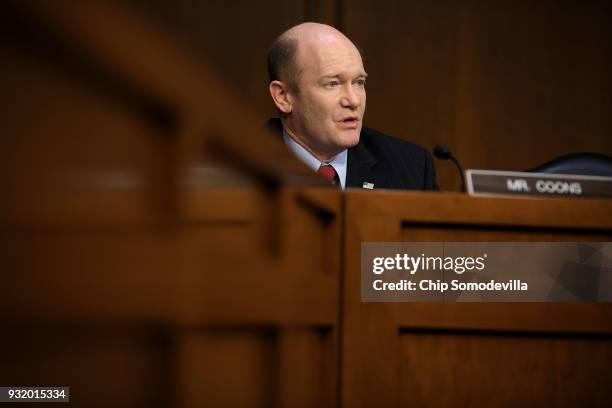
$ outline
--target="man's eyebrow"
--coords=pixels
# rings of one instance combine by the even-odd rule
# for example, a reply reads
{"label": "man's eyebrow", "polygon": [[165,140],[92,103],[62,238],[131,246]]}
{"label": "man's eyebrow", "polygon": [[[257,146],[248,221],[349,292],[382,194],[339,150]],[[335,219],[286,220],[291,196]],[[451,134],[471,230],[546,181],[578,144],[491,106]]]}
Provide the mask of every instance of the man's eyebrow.
{"label": "man's eyebrow", "polygon": [[[342,75],[340,74],[327,74],[321,76],[321,79],[338,79],[342,77]],[[364,72],[361,73],[357,75],[357,78],[367,78],[368,74]]]}

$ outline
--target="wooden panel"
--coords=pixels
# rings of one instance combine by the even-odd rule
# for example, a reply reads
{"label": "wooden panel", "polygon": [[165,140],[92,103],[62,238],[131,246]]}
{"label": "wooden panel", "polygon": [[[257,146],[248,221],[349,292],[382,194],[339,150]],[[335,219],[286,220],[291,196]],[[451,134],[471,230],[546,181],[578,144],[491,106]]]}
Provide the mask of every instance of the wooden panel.
{"label": "wooden panel", "polygon": [[509,231],[516,232],[517,226],[532,230],[540,228],[542,232],[564,232],[578,232],[584,230],[591,232],[608,231],[612,228],[612,205],[610,200],[534,198],[496,197],[473,197],[463,194],[428,192],[383,192],[385,199],[381,200],[380,195],[369,192],[356,190],[346,194],[353,199],[347,200],[347,209],[350,213],[359,214],[361,218],[385,219],[389,222],[396,221],[397,227],[415,225],[425,228],[441,226],[481,230],[509,227]]}
{"label": "wooden panel", "polygon": [[153,182],[168,176],[169,170],[163,151],[172,152],[167,132],[155,125],[149,116],[139,114],[139,106],[126,107],[94,87],[87,87],[75,80],[70,72],[58,72],[57,68],[5,49],[0,56],[3,60],[2,93],[0,103],[3,107],[0,119],[0,130],[4,136],[0,148],[5,152],[1,180],[5,190],[2,205],[2,224],[75,225],[131,223],[148,224],[161,222],[166,206],[163,186]]}
{"label": "wooden panel", "polygon": [[175,368],[179,386],[177,399],[180,406],[196,407],[204,405],[236,407],[258,407],[281,406],[294,407],[335,406],[335,344],[330,342],[329,333],[302,327],[289,327],[278,330],[274,328],[219,327],[203,330],[186,330],[178,337],[177,344],[178,359]]}
{"label": "wooden panel", "polygon": [[[606,0],[590,0],[577,3],[560,0],[490,2],[477,0],[419,1],[384,0],[375,2],[352,1],[341,8],[344,32],[364,50],[368,82],[368,106],[364,124],[432,148],[435,144],[446,144],[454,151],[466,168],[485,168],[511,170],[525,170],[563,154],[582,151],[591,151],[612,155],[612,119],[608,113],[612,108],[612,80],[609,74],[612,69],[612,9]],[[450,162],[437,162],[437,168],[441,186],[448,189],[458,189],[459,178]]]}
{"label": "wooden panel", "polygon": [[143,19],[110,2],[10,2],[0,20],[0,52],[6,69],[1,81],[7,91],[2,97],[1,151],[6,198],[0,206],[0,244],[7,291],[0,299],[0,315],[9,333],[0,342],[9,355],[3,357],[2,384],[71,386],[73,406],[295,406],[295,400],[306,406],[334,405],[337,400],[338,309],[341,236],[341,192],[326,186],[297,160],[285,154],[284,144],[261,129],[254,113],[201,62]]}
{"label": "wooden panel", "polygon": [[[302,21],[307,13],[308,2],[296,0],[288,1],[269,0],[262,2],[255,2],[243,0],[232,2],[231,6],[221,1],[193,1],[187,0],[175,1],[161,0],[151,1],[134,0],[130,1],[136,9],[154,17],[169,34],[188,46],[210,63],[212,69],[233,91],[238,92],[251,109],[258,111],[264,124],[266,118],[276,113],[268,91],[267,82],[266,53],[271,43],[281,32]],[[310,12],[316,13],[316,8]]]}
{"label": "wooden panel", "polygon": [[173,268],[174,258],[167,239],[159,232],[155,234],[130,230],[115,229],[104,232],[80,230],[54,232],[42,230],[26,231],[20,229],[2,230],[3,270],[7,270],[5,278],[7,285],[12,288],[0,300],[2,317],[6,321],[35,321],[84,323],[89,321],[126,322],[167,322],[179,312],[177,304],[179,297],[177,278],[168,272]]}
{"label": "wooden panel", "polygon": [[178,378],[177,406],[192,407],[202,406],[255,407],[266,407],[272,405],[275,399],[274,393],[276,384],[276,338],[272,330],[225,329],[201,332],[195,331],[185,331],[178,336],[177,343],[178,355],[175,372]]}
{"label": "wooden panel", "polygon": [[[147,407],[164,407],[171,403],[173,390],[172,361],[169,357],[171,343],[167,334],[159,328],[150,327],[114,328],[91,325],[79,326],[32,324],[28,326],[9,324],[5,325],[0,343],[7,352],[2,353],[0,379],[3,384],[25,386],[70,386],[70,404],[79,407],[108,407],[109,403],[118,406]],[[25,318],[20,324],[26,323]]]}
{"label": "wooden panel", "polygon": [[484,328],[491,332],[501,332],[505,331],[537,333],[564,333],[599,334],[612,335],[612,321],[610,317],[610,305],[593,303],[568,303],[550,302],[548,303],[516,303],[511,305],[500,303],[489,303],[485,305],[474,303],[450,303],[443,306],[435,303],[403,303],[398,305],[398,323],[401,327],[417,329],[480,330]]}
{"label": "wooden panel", "polygon": [[459,333],[429,333],[405,332],[401,334],[399,358],[402,362],[400,377],[400,406],[497,406],[506,407],[530,405],[568,407],[581,406],[608,406],[612,398],[612,392],[608,385],[612,369],[608,363],[612,357],[612,343],[609,338],[583,338],[556,336],[498,335]]}
{"label": "wooden panel", "polygon": [[[317,208],[306,206],[300,202],[301,191],[288,189],[278,195],[274,208],[275,223],[263,225],[268,227],[264,236],[258,230],[257,224],[261,222],[261,212],[246,223],[236,222],[230,217],[223,223],[200,224],[194,221],[183,226],[177,238],[178,262],[176,268],[181,278],[181,314],[186,321],[193,324],[204,321],[214,324],[240,322],[275,324],[286,322],[325,325],[335,324],[338,292],[340,233],[340,221],[336,214],[340,211],[339,195],[330,188],[318,192],[337,213],[319,214]],[[312,190],[309,195],[317,196],[317,191]],[[272,238],[269,244],[260,241]]]}
{"label": "wooden panel", "polygon": [[305,407],[321,406],[330,407],[337,406],[337,348],[337,337],[334,332],[326,329],[314,331],[304,327],[290,327],[280,331],[278,338],[278,405],[289,407]]}

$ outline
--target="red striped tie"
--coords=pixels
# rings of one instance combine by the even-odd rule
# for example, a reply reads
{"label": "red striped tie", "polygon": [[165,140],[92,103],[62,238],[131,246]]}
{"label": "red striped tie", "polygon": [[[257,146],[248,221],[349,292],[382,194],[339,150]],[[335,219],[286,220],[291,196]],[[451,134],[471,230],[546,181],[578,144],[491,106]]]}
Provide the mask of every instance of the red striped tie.
{"label": "red striped tie", "polygon": [[329,181],[334,185],[338,185],[339,179],[339,178],[335,170],[332,165],[326,164],[322,164],[317,171],[317,173]]}

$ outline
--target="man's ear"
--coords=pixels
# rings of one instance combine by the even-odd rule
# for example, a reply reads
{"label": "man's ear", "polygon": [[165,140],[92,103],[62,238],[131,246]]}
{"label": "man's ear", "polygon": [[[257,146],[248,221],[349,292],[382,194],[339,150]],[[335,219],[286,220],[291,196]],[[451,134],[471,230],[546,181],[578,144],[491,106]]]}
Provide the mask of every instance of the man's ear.
{"label": "man's ear", "polygon": [[292,113],[292,104],[290,96],[288,92],[289,91],[288,86],[286,83],[276,80],[269,83],[269,90],[272,98],[275,104],[280,111],[286,114]]}

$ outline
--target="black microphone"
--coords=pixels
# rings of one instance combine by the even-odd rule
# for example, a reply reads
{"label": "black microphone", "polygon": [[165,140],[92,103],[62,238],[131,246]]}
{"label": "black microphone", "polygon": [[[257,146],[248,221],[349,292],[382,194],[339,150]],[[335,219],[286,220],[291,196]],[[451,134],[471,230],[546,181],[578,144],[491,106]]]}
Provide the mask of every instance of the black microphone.
{"label": "black microphone", "polygon": [[438,145],[434,147],[433,152],[435,157],[442,160],[446,160],[450,159],[454,164],[459,172],[462,182],[461,187],[461,191],[465,192],[465,177],[464,170],[462,166],[447,147],[443,145]]}

